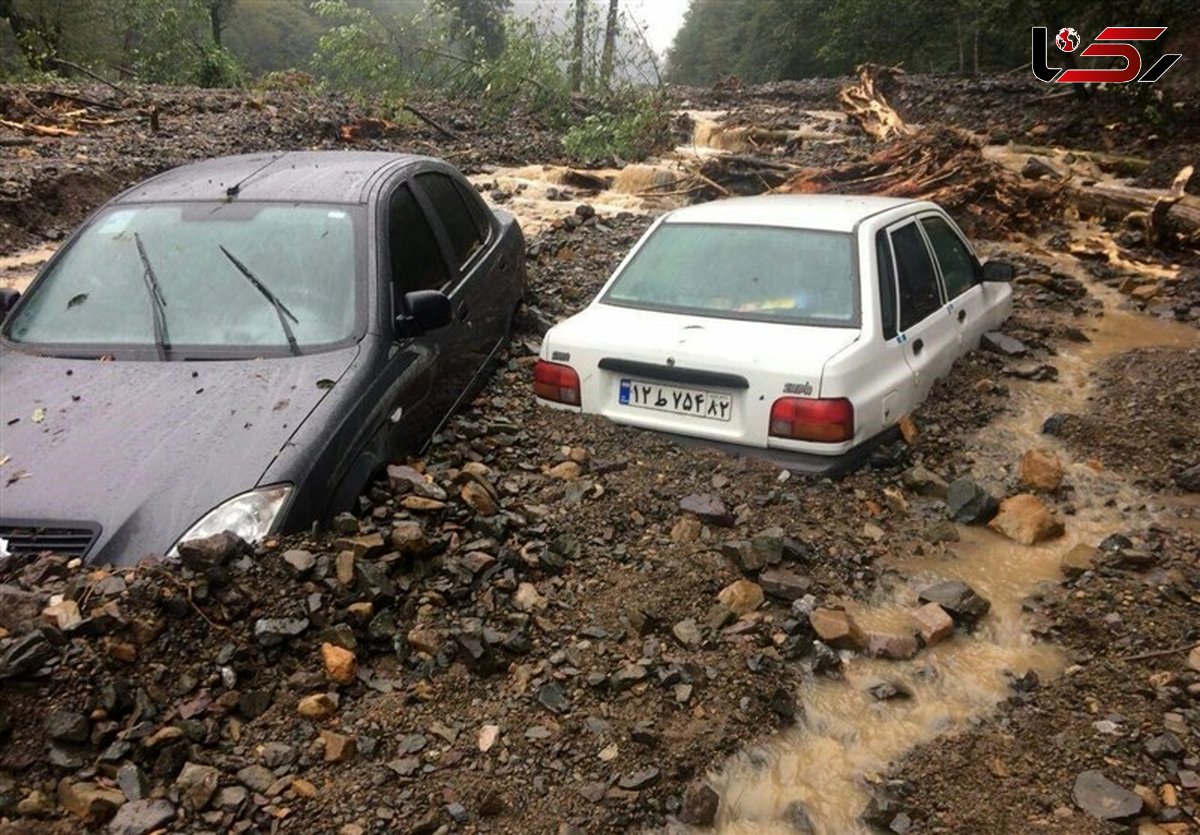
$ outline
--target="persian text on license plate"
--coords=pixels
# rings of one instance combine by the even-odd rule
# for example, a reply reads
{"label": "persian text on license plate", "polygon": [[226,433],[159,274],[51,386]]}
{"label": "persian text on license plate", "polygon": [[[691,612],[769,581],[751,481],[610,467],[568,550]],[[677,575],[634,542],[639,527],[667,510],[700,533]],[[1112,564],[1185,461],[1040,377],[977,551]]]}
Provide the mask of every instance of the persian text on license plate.
{"label": "persian text on license plate", "polygon": [[662,411],[721,421],[730,421],[732,414],[732,397],[727,394],[692,389],[622,378],[619,389],[619,402],[623,405]]}

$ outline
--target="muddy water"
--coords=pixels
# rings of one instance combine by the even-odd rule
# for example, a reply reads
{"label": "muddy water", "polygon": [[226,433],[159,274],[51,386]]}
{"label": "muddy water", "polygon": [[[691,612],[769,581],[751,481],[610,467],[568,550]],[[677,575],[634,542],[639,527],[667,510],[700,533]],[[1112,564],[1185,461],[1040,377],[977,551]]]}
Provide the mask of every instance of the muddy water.
{"label": "muddy water", "polygon": [[23,293],[40,268],[56,252],[56,246],[47,245],[24,250],[10,256],[0,257],[0,287],[17,289]]}
{"label": "muddy water", "polygon": [[[1093,462],[1075,460],[1065,448],[1039,430],[1044,419],[1054,413],[1081,410],[1089,390],[1089,372],[1105,357],[1135,348],[1152,346],[1199,347],[1200,335],[1194,329],[1118,309],[1121,296],[1088,280],[1073,259],[1028,242],[1027,247],[1084,281],[1105,310],[1082,327],[1092,341],[1070,346],[1051,360],[1061,373],[1058,384],[1005,381],[1012,393],[1012,409],[979,434],[974,445],[974,476],[1000,493],[1022,451],[1035,447],[1054,449],[1064,463],[1076,513],[1065,518],[1065,536],[1037,547],[1020,546],[985,529],[959,526],[961,539],[941,552],[903,558],[891,566],[904,578],[869,602],[843,601],[865,631],[912,632],[911,615],[919,589],[938,579],[962,579],[991,601],[992,610],[972,635],[960,634],[904,663],[849,656],[843,682],[816,678],[799,685],[805,718],[796,729],[733,758],[713,780],[722,797],[717,829],[723,833],[795,833],[784,819],[790,804],[801,803],[820,834],[867,832],[858,817],[869,800],[869,784],[906,751],[941,734],[952,733],[989,712],[1010,693],[1010,676],[1033,670],[1044,680],[1060,674],[1068,662],[1059,648],[1034,640],[1021,603],[1043,583],[1059,580],[1061,556],[1077,542],[1094,544],[1109,534],[1162,516],[1165,503],[1139,494],[1116,475],[1098,468]],[[866,689],[884,680],[901,683],[914,694],[910,700],[874,701]]]}

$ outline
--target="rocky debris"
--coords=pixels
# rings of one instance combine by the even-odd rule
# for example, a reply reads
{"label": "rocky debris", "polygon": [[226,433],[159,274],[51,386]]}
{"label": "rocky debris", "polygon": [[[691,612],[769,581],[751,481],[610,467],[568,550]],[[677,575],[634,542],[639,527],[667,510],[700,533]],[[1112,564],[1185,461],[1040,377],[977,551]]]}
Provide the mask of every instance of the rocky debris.
{"label": "rocky debris", "polygon": [[956,622],[971,626],[990,611],[990,603],[979,595],[968,585],[960,581],[951,580],[938,583],[928,587],[920,592],[919,599],[922,604],[936,604],[953,618]]}
{"label": "rocky debris", "polygon": [[840,609],[818,608],[809,613],[809,621],[817,635],[822,641],[832,647],[848,649],[859,649],[866,645],[866,637],[848,612]]}
{"label": "rocky debris", "polygon": [[999,331],[985,332],[981,340],[981,347],[985,350],[1008,357],[1019,357],[1026,356],[1029,352],[1028,347],[1022,342]]}
{"label": "rocky debris", "polygon": [[707,523],[723,527],[731,527],[734,520],[724,503],[717,497],[711,494],[691,494],[680,500],[679,505],[681,510],[695,515]]}
{"label": "rocky debris", "polygon": [[922,466],[918,465],[905,470],[902,476],[902,481],[905,487],[918,494],[942,499],[946,499],[949,485],[942,477]]}
{"label": "rocky debris", "polygon": [[1064,575],[1070,578],[1075,578],[1094,568],[1098,561],[1100,553],[1097,548],[1079,542],[1066,552],[1062,558],[1061,565]]}
{"label": "rocky debris", "polygon": [[249,546],[235,534],[228,530],[205,537],[189,540],[179,544],[178,549],[180,561],[187,568],[198,573],[206,573],[227,563],[240,554],[251,552]]}
{"label": "rocky debris", "polygon": [[1138,795],[1123,788],[1112,782],[1099,771],[1088,770],[1080,773],[1076,778],[1072,792],[1072,796],[1077,806],[1088,814],[1101,820],[1118,821],[1132,818],[1142,811],[1143,801]]}
{"label": "rocky debris", "polygon": [[719,795],[707,782],[699,781],[690,785],[684,793],[683,801],[679,816],[680,821],[688,825],[702,827],[712,826],[715,820],[719,805]]}
{"label": "rocky debris", "polygon": [[356,678],[357,666],[355,652],[327,642],[321,645],[321,653],[327,677],[335,683],[344,685],[353,683]]}
{"label": "rocky debris", "polygon": [[1000,507],[998,501],[981,486],[970,479],[959,478],[949,484],[946,498],[947,510],[951,519],[964,524],[981,524],[990,521]]}
{"label": "rocky debris", "polygon": [[282,644],[302,634],[310,626],[310,621],[306,618],[264,618],[255,622],[254,627],[255,640],[263,647],[272,647]]}
{"label": "rocky debris", "polygon": [[1175,482],[1179,488],[1185,491],[1195,493],[1200,493],[1200,463],[1181,471],[1175,477]]}
{"label": "rocky debris", "polygon": [[867,688],[867,692],[877,701],[884,701],[896,699],[908,700],[912,698],[913,694],[911,690],[902,683],[890,680],[877,682]]}
{"label": "rocky debris", "polygon": [[77,602],[70,599],[65,599],[44,608],[41,614],[43,622],[61,631],[68,631],[80,625],[83,619]]}
{"label": "rocky debris", "polygon": [[1001,502],[998,513],[988,524],[989,528],[1019,543],[1026,545],[1033,545],[1062,535],[1064,528],[1062,524],[1038,497],[1026,493],[1010,497]]}
{"label": "rocky debris", "polygon": [[763,604],[765,598],[763,590],[758,584],[748,580],[740,579],[722,589],[718,595],[718,601],[736,615],[741,616],[753,611]]}
{"label": "rocky debris", "polygon": [[180,791],[182,800],[192,811],[200,811],[207,807],[217,789],[220,776],[220,772],[214,767],[187,761],[177,776],[175,782]]}
{"label": "rocky debris", "polygon": [[119,790],[105,787],[96,783],[83,781],[75,782],[65,777],[58,782],[57,797],[58,803],[68,812],[86,823],[98,823],[108,820],[125,802],[125,797]]}
{"label": "rocky debris", "polygon": [[125,803],[116,813],[108,825],[109,835],[146,835],[165,826],[175,819],[175,808],[168,799],[145,799]]}
{"label": "rocky debris", "polygon": [[948,638],[953,634],[955,624],[953,619],[937,602],[929,602],[913,611],[913,617],[920,636],[925,645],[930,646]]}
{"label": "rocky debris", "polygon": [[764,592],[769,596],[783,600],[792,601],[803,597],[812,587],[811,580],[788,569],[779,567],[774,567],[763,571],[759,576],[759,582]]}
{"label": "rocky debris", "polygon": [[891,660],[907,660],[913,658],[919,650],[919,646],[915,637],[911,635],[900,635],[874,632],[867,635],[867,653],[873,657]]}
{"label": "rocky debris", "polygon": [[1032,449],[1024,453],[1020,460],[1018,477],[1021,485],[1030,489],[1051,493],[1058,490],[1062,483],[1064,475],[1063,465],[1054,453],[1044,450]]}
{"label": "rocky debris", "polygon": [[10,584],[0,584],[0,627],[12,635],[22,634],[32,627],[44,606],[44,599],[42,595]]}
{"label": "rocky debris", "polygon": [[297,711],[299,715],[307,719],[314,719],[318,720],[327,718],[335,714],[338,708],[338,700],[335,694],[319,693],[305,696],[300,699],[297,706]]}

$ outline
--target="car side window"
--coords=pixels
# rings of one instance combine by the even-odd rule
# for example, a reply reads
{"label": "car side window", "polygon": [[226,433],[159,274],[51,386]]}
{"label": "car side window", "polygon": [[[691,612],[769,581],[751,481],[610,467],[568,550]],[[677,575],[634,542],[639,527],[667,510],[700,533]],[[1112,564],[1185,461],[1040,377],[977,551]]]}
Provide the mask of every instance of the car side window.
{"label": "car side window", "polygon": [[897,295],[895,273],[886,233],[881,230],[876,237],[876,241],[880,303],[880,315],[883,335],[885,340],[894,338],[897,334],[896,312],[897,304]]}
{"label": "car side window", "polygon": [[452,247],[460,265],[465,264],[482,245],[483,241],[479,230],[458,188],[450,177],[442,173],[429,172],[417,175],[416,180],[429,198],[449,237]]}
{"label": "car side window", "polygon": [[490,212],[474,187],[468,184],[455,180],[455,183],[482,238],[485,242],[489,239],[491,231],[491,217]]}
{"label": "car side window", "polygon": [[921,220],[922,225],[928,237],[942,272],[943,281],[948,298],[952,299],[965,292],[974,284],[976,272],[975,262],[969,250],[946,221],[938,217],[928,217]]}
{"label": "car side window", "polygon": [[403,183],[392,194],[388,209],[388,237],[393,287],[397,297],[413,290],[440,289],[450,280],[447,268],[432,227],[408,185]]}
{"label": "car side window", "polygon": [[936,273],[923,237],[915,222],[911,222],[891,232],[891,240],[898,277],[901,329],[905,331],[939,309],[941,302]]}

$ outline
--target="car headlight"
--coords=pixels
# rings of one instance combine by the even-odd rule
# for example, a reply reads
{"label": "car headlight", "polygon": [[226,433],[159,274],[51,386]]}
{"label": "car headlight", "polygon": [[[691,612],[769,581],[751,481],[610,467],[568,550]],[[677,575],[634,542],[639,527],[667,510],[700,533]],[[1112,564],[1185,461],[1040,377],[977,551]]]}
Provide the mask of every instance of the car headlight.
{"label": "car headlight", "polygon": [[292,490],[292,484],[278,484],[252,490],[227,500],[203,516],[182,535],[170,552],[170,556],[178,556],[178,544],[189,540],[207,537],[227,530],[236,534],[247,542],[252,543],[262,540],[270,533],[280,512]]}

